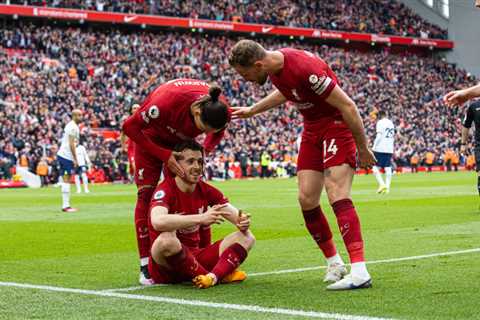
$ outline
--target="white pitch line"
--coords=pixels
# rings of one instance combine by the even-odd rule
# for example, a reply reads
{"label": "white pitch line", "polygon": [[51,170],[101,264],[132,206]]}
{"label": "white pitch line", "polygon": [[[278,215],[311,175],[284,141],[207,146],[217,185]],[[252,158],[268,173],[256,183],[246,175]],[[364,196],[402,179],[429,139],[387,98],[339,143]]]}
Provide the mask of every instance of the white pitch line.
{"label": "white pitch line", "polygon": [[124,292],[141,290],[146,288],[161,287],[165,286],[169,286],[169,284],[153,284],[155,285],[140,286],[136,286],[120,288],[116,288],[103,290],[99,290],[102,292]]}
{"label": "white pitch line", "polygon": [[[455,255],[462,254],[480,252],[480,248],[474,248],[472,249],[462,250],[458,251],[454,251],[438,253],[434,253],[430,254],[413,256],[396,258],[378,260],[368,261],[365,263],[370,264],[376,264],[397,262],[402,261],[417,260],[430,258],[435,257]],[[267,272],[251,273],[247,275],[250,277],[261,276],[279,274],[292,273],[324,269],[327,267],[325,266],[317,266],[313,267],[308,267],[293,269],[287,269]]]}
{"label": "white pitch line", "polygon": [[329,313],[291,309],[262,307],[257,305],[247,305],[223,303],[210,302],[198,300],[191,300],[171,298],[167,297],[142,295],[122,293],[79,289],[50,286],[27,284],[8,282],[0,282],[0,286],[33,289],[57,292],[81,294],[86,295],[136,300],[159,302],[171,304],[183,305],[232,310],[245,311],[259,313],[268,313],[282,315],[299,316],[311,318],[315,318],[341,320],[394,320],[390,318],[385,318],[351,315],[335,313]]}
{"label": "white pitch line", "polygon": [[[387,259],[368,261],[365,263],[370,264],[377,264],[397,262],[401,261],[418,260],[430,258],[434,257],[455,255],[462,254],[480,252],[480,248],[474,248],[472,249],[446,252],[404,257]],[[308,267],[292,269],[287,269],[274,271],[253,273],[249,273],[247,277],[254,277],[279,274],[293,273],[326,269],[326,266],[315,266],[313,267]],[[105,292],[124,292],[140,290],[153,287],[154,286],[135,286],[131,287],[103,290],[101,291]],[[161,286],[159,285],[153,285],[156,286]]]}

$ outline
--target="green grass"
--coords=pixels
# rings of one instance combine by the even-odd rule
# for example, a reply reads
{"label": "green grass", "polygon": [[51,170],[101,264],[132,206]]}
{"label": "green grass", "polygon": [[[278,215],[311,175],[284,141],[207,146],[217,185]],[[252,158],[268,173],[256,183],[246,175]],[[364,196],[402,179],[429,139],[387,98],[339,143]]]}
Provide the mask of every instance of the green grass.
{"label": "green grass", "polygon": [[[0,190],[0,281],[43,285],[90,290],[101,290],[137,286],[138,262],[133,223],[133,211],[135,200],[135,186],[112,185],[108,186],[92,186],[92,194],[73,195],[72,203],[80,209],[78,213],[66,214],[59,212],[60,190],[53,188],[37,190]],[[149,288],[127,293],[133,294],[297,310],[407,319],[479,319],[480,286],[478,282],[480,252],[369,265],[374,281],[373,289],[350,292],[327,292],[322,280],[324,270],[318,270],[251,277],[241,284],[223,285],[206,290],[198,290],[187,284]],[[394,176],[392,193],[380,196],[375,194],[376,186],[373,176],[356,176],[353,191],[353,199],[361,219],[368,261],[476,248],[480,247],[480,224],[479,201],[475,186],[475,173],[421,173],[413,175]],[[230,181],[216,184],[230,199],[233,204],[252,213],[252,229],[258,242],[242,268],[251,273],[324,265],[318,248],[307,234],[297,203],[295,179],[277,180]],[[303,317],[156,302],[22,288],[0,286],[0,319],[99,319],[299,319]],[[322,196],[322,205],[335,232],[334,236],[342,255],[347,257],[339,236],[332,211]],[[214,239],[233,231],[232,226],[225,224],[214,228]]]}

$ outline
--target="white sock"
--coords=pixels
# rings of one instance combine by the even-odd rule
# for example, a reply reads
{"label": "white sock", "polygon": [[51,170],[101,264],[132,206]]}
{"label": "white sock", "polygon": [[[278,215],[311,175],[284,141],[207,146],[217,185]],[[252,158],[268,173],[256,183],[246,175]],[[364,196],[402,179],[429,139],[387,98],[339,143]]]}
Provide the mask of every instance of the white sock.
{"label": "white sock", "polygon": [[377,166],[373,166],[372,170],[379,185],[380,186],[381,186],[385,185],[383,181],[382,177],[379,170]]}
{"label": "white sock", "polygon": [[86,173],[82,173],[82,179],[84,187],[85,192],[88,192],[88,178]]}
{"label": "white sock", "polygon": [[332,257],[326,258],[328,266],[329,266],[333,264],[339,264],[343,265],[344,263],[340,255],[338,253]]}
{"label": "white sock", "polygon": [[63,203],[62,208],[65,208],[70,207],[70,184],[68,183],[62,183],[61,185],[62,197]]}
{"label": "white sock", "polygon": [[148,265],[149,259],[148,257],[144,257],[140,259],[140,264],[142,267]]}
{"label": "white sock", "polygon": [[74,177],[76,188],[76,192],[81,192],[80,178],[79,175],[75,175]]}
{"label": "white sock", "polygon": [[370,276],[367,270],[365,262],[357,262],[351,264],[351,274],[358,277],[362,279],[366,279],[370,278]]}
{"label": "white sock", "polygon": [[385,168],[386,178],[386,184],[387,188],[390,188],[392,176],[392,167],[387,167]]}

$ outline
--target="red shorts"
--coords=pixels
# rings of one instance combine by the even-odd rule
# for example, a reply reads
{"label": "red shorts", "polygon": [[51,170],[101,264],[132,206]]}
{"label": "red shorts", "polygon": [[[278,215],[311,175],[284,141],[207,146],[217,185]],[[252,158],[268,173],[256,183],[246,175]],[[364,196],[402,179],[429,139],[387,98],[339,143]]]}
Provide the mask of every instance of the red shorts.
{"label": "red shorts", "polygon": [[[151,277],[155,283],[178,283],[192,280],[181,275],[171,270],[167,270],[167,269],[157,264],[150,255],[148,268]],[[219,259],[219,255],[220,245],[223,240],[222,239],[202,249],[190,250],[196,259],[206,270],[211,271],[217,263]]]}
{"label": "red shorts", "polygon": [[139,148],[135,148],[135,155],[134,159],[135,165],[135,182],[137,186],[150,185],[156,187],[160,178],[162,172],[163,164],[160,160],[156,159],[155,157],[144,151]]}
{"label": "red shorts", "polygon": [[303,131],[302,138],[298,158],[297,171],[304,170],[313,170],[322,172],[327,168],[344,164],[349,164],[352,168],[356,168],[356,146],[350,129],[341,121],[333,121],[326,126],[322,125],[316,126],[310,126]]}

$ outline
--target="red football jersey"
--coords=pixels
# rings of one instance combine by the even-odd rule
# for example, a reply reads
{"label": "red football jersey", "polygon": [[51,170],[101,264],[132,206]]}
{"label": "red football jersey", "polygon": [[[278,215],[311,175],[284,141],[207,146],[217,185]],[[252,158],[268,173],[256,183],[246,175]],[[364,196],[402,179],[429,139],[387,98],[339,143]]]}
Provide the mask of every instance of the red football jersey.
{"label": "red football jersey", "polygon": [[[205,182],[201,181],[198,183],[193,193],[186,193],[181,191],[176,184],[175,179],[171,178],[167,178],[158,185],[152,197],[149,213],[156,206],[167,207],[169,214],[173,214],[190,215],[201,214],[207,211],[208,207],[215,205],[228,203],[228,199],[219,190]],[[176,232],[178,238],[183,244],[192,249],[198,249],[200,245],[200,226],[198,225],[187,229],[181,229]],[[149,214],[148,224],[151,243],[153,243],[160,233],[153,228]]]}
{"label": "red football jersey", "polygon": [[280,73],[269,76],[273,84],[287,99],[295,104],[299,111],[304,117],[306,127],[311,123],[316,123],[325,121],[342,120],[342,115],[338,109],[330,105],[325,101],[338,82],[335,74],[324,61],[312,53],[302,50],[287,48],[278,50],[284,55],[284,66]]}
{"label": "red football jersey", "polygon": [[[193,103],[209,93],[209,84],[204,81],[192,79],[176,79],[161,85],[154,90],[146,99],[139,110],[127,120],[124,126],[124,131],[128,132],[128,136],[134,140],[137,146],[148,152],[152,152],[159,158],[165,161],[168,156],[165,151],[161,153],[151,149],[145,142],[145,137],[156,145],[166,149],[171,149],[177,144],[185,140],[193,139],[202,133],[195,125],[190,109]],[[213,150],[223,137],[224,129],[222,131],[208,135],[204,142],[204,146],[207,152]],[[227,104],[225,97],[221,95],[220,99]]]}

